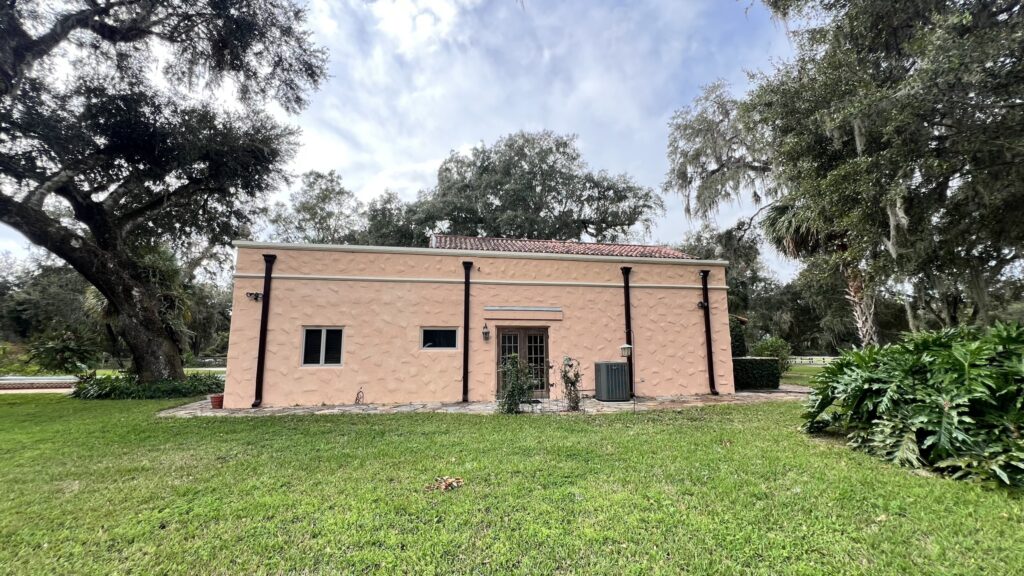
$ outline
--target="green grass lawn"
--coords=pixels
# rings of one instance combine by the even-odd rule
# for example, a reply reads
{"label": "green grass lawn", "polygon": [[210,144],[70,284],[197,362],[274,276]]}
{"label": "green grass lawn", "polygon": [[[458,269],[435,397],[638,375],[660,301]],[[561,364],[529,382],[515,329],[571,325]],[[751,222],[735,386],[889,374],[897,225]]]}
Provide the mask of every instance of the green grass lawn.
{"label": "green grass lawn", "polygon": [[[717,406],[673,412],[592,416],[357,415],[245,418],[157,419],[155,413],[175,401],[83,401],[51,395],[0,396],[0,574],[217,573],[485,573],[906,574],[910,573],[1011,574],[1024,570],[1024,502],[1018,493],[911,473],[849,450],[834,440],[808,437],[798,431],[800,404],[780,402],[743,406]],[[462,476],[466,485],[452,493],[424,492],[424,487],[438,475]]]}
{"label": "green grass lawn", "polygon": [[808,386],[810,378],[822,370],[825,367],[821,365],[791,365],[789,369],[783,375],[781,382],[783,384],[790,384]]}

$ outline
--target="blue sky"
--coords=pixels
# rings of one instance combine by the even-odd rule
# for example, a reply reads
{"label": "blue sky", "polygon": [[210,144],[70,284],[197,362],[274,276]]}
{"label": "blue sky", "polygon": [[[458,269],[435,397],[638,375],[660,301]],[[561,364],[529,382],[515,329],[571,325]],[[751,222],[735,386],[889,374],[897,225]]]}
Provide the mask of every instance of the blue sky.
{"label": "blue sky", "polygon": [[[302,128],[302,146],[291,167],[295,171],[336,169],[359,196],[368,200],[389,188],[408,200],[433,183],[438,165],[449,154],[518,130],[550,129],[562,133],[575,133],[590,167],[628,173],[641,183],[659,189],[666,170],[667,122],[675,110],[689,103],[703,85],[723,77],[741,92],[747,85],[745,70],[768,69],[773,59],[785,58],[793,51],[782,23],[773,21],[761,5],[750,0],[653,0],[626,2],[575,0],[544,2],[532,0],[311,0],[309,20],[318,42],[330,50],[330,78],[301,115],[288,119]],[[700,225],[685,219],[679,197],[666,196],[667,210],[648,240],[674,244]],[[10,229],[0,229],[0,249],[22,254],[25,241]],[[717,222],[724,227],[755,208],[749,203],[723,208]],[[771,256],[771,264],[783,278],[791,275],[795,266]]]}

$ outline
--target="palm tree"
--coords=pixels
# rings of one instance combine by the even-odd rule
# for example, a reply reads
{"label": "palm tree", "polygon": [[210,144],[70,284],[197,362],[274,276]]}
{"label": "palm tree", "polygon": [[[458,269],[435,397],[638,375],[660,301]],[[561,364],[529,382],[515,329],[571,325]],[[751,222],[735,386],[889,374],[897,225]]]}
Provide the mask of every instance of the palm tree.
{"label": "palm tree", "polygon": [[[786,196],[766,207],[759,223],[766,238],[774,247],[791,258],[807,259],[816,256],[841,253],[846,250],[846,232],[832,227],[822,219],[818,218],[814,210],[809,207],[798,206],[793,196]],[[851,304],[855,323],[862,346],[875,345],[879,342],[878,330],[875,313],[875,292],[866,280],[866,275],[858,264],[841,263],[839,269],[847,285],[845,297]]]}

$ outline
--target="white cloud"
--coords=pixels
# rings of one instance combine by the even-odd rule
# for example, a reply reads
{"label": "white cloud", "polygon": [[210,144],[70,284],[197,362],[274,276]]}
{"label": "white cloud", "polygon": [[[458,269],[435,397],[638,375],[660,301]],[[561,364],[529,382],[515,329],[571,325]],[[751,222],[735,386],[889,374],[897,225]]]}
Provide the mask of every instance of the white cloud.
{"label": "white cloud", "polygon": [[[624,4],[583,0],[547,3],[514,1],[400,0],[367,3],[357,0],[328,6],[321,0],[314,4],[319,41],[330,48],[332,79],[301,118],[304,146],[295,164],[296,170],[337,168],[349,185],[365,200],[391,188],[407,199],[433,184],[437,165],[453,149],[464,150],[481,141],[491,142],[512,130],[545,128],[579,134],[584,155],[593,167],[629,173],[643,184],[658,188],[666,170],[667,122],[673,111],[691,100],[701,86],[723,76],[743,90],[746,70],[767,67],[772,56],[783,56],[791,50],[784,33],[757,5],[749,10],[743,2],[654,0]],[[680,198],[667,197],[667,214],[658,221],[651,240],[677,242],[700,225],[684,219]],[[717,221],[725,227],[754,209],[750,203],[724,207]]]}
{"label": "white cloud", "polygon": [[408,56],[417,56],[423,53],[435,50],[457,30],[458,18],[461,11],[480,2],[465,0],[379,0],[370,3],[370,10],[377,19],[376,28],[395,43],[399,53]]}

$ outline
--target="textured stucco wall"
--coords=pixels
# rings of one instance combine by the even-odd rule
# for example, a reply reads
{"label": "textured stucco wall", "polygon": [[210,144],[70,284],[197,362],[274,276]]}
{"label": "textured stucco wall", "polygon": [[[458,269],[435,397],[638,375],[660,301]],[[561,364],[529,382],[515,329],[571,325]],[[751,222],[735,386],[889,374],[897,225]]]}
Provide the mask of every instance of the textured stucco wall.
{"label": "textured stucco wall", "polygon": [[[456,350],[421,350],[419,340],[421,327],[462,326],[463,261],[473,261],[470,344],[470,400],[492,400],[496,392],[497,334],[499,326],[548,326],[551,397],[561,397],[558,367],[564,354],[581,360],[585,390],[594,388],[594,361],[620,361],[619,347],[624,341],[622,265],[631,266],[632,301],[637,395],[662,396],[708,392],[702,310],[698,309],[700,268],[711,269],[710,286],[724,286],[724,269],[720,266],[697,266],[661,263],[629,263],[470,256],[391,254],[327,251],[242,248],[238,251],[225,398],[226,407],[246,407],[252,403],[261,305],[246,298],[244,293],[262,291],[263,253],[276,254],[269,322],[264,387],[264,406],[279,406],[353,403],[360,388],[367,403],[461,400],[462,336]],[[343,366],[301,367],[302,330],[304,326],[344,326]],[[716,382],[721,393],[732,393],[731,356],[725,289],[711,290]],[[561,314],[489,312],[485,306],[561,306]],[[590,286],[551,286],[547,282],[594,284]],[[486,321],[493,335],[484,342],[481,332]],[[647,285],[688,285],[694,288],[654,288]]]}

